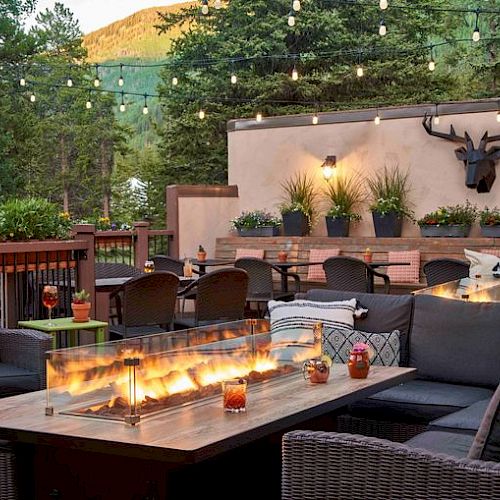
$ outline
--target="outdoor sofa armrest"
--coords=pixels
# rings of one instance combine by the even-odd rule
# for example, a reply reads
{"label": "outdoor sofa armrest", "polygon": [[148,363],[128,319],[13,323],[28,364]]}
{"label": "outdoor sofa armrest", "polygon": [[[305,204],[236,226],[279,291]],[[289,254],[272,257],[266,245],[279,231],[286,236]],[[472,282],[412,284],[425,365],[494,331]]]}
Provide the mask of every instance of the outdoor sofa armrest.
{"label": "outdoor sofa armrest", "polygon": [[6,363],[35,372],[40,376],[41,389],[46,387],[46,357],[45,353],[52,348],[52,339],[51,335],[36,330],[26,329],[0,329],[0,361]]}
{"label": "outdoor sofa armrest", "polygon": [[396,499],[400,500],[429,499],[471,499],[492,500],[500,496],[500,463],[456,458],[442,454],[438,454],[381,439],[350,434],[312,431],[293,431],[283,435],[282,454],[282,499],[304,500],[362,498],[373,500]]}

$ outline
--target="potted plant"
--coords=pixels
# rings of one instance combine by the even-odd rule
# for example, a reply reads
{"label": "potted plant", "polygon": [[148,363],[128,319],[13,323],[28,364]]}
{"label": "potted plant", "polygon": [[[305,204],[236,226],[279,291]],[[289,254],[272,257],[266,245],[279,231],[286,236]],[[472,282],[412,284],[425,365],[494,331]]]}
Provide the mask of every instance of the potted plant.
{"label": "potted plant", "polygon": [[487,237],[491,237],[500,238],[500,210],[495,206],[492,210],[486,207],[480,212],[479,216],[482,236]]}
{"label": "potted plant", "polygon": [[347,237],[349,232],[350,221],[361,221],[361,215],[355,211],[356,207],[364,200],[364,195],[362,187],[362,180],[359,176],[355,176],[348,178],[338,178],[333,182],[329,183],[325,191],[325,195],[330,203],[330,208],[325,217],[328,237]]}
{"label": "potted plant", "polygon": [[368,185],[371,193],[372,201],[370,208],[372,214],[376,237],[401,237],[402,223],[405,217],[409,218],[413,221],[413,215],[408,205],[409,181],[409,172],[402,173],[397,166],[391,169],[386,166],[382,171],[377,173],[372,177],[368,179]]}
{"label": "potted plant", "polygon": [[436,211],[425,214],[424,217],[417,221],[420,228],[422,237],[468,237],[471,227],[477,217],[477,208],[468,201],[465,203],[452,206],[439,207]]}
{"label": "potted plant", "polygon": [[201,245],[199,245],[197,253],[197,260],[200,262],[204,262],[206,259],[207,254],[203,246]]}
{"label": "potted plant", "polygon": [[91,308],[90,295],[85,289],[75,292],[73,295],[71,306],[73,313],[73,322],[81,323],[89,321],[89,313]]}
{"label": "potted plant", "polygon": [[270,213],[262,210],[254,210],[256,211],[242,212],[241,215],[231,220],[231,224],[238,232],[238,236],[249,237],[261,237],[278,236],[280,231],[281,220]]}
{"label": "potted plant", "polygon": [[282,215],[284,236],[305,236],[309,234],[313,224],[316,213],[316,201],[317,197],[312,179],[306,174],[298,174],[281,184],[286,194],[286,200],[280,205],[280,211]]}

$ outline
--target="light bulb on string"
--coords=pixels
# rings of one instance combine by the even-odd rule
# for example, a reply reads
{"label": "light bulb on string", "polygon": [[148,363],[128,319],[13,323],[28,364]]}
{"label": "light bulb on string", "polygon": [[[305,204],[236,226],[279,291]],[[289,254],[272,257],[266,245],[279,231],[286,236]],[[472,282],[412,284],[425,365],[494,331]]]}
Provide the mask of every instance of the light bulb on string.
{"label": "light bulb on string", "polygon": [[293,0],[292,5],[292,7],[293,11],[298,12],[301,10],[301,4],[300,0]]}
{"label": "light bulb on string", "polygon": [[477,9],[476,11],[475,28],[472,36],[472,40],[475,42],[479,42],[481,38],[481,36],[479,28],[479,19],[480,9]]}
{"label": "light bulb on string", "polygon": [[380,0],[379,5],[381,10],[386,10],[388,7],[388,0]]}
{"label": "light bulb on string", "polygon": [[431,72],[435,71],[436,67],[436,64],[434,60],[432,58],[429,62],[428,67]]}
{"label": "light bulb on string", "polygon": [[120,75],[118,81],[118,86],[123,87],[124,83],[123,72],[123,64],[120,64]]}
{"label": "light bulb on string", "polygon": [[258,122],[262,122],[263,116],[261,112],[258,112],[256,115],[256,121]]}
{"label": "light bulb on string", "polygon": [[202,0],[202,6],[201,11],[203,15],[207,15],[209,12],[208,0]]}
{"label": "light bulb on string", "polygon": [[36,100],[36,96],[34,92],[30,95],[30,100],[33,104]]}
{"label": "light bulb on string", "polygon": [[312,123],[313,125],[317,125],[319,122],[319,118],[317,114],[315,113],[312,118]]}
{"label": "light bulb on string", "polygon": [[362,66],[360,65],[358,65],[356,71],[357,77],[360,78],[364,76],[364,70]]}
{"label": "light bulb on string", "polygon": [[440,116],[436,114],[436,116],[435,116],[433,121],[435,125],[439,125],[440,123]]}
{"label": "light bulb on string", "polygon": [[198,113],[198,116],[200,120],[204,120],[206,116],[206,114],[204,110],[202,109],[200,109]]}
{"label": "light bulb on string", "polygon": [[237,80],[237,75],[233,73],[231,76],[230,80],[232,85],[236,84],[238,79]]}
{"label": "light bulb on string", "polygon": [[500,124],[500,111],[498,111],[496,117],[497,122],[499,122]]}
{"label": "light bulb on string", "polygon": [[24,87],[26,86],[26,82],[25,78],[21,77],[23,78],[20,78],[19,82],[20,86]]}
{"label": "light bulb on string", "polygon": [[222,1],[220,0],[215,0],[214,5],[215,9],[218,10],[222,8]]}
{"label": "light bulb on string", "polygon": [[381,36],[385,36],[387,33],[387,27],[383,18],[380,22],[379,29],[379,35]]}
{"label": "light bulb on string", "polygon": [[294,10],[290,11],[288,18],[288,26],[290,27],[294,27],[296,23],[295,14]]}
{"label": "light bulb on string", "polygon": [[381,121],[381,120],[378,110],[374,120],[374,124],[377,126],[380,125]]}
{"label": "light bulb on string", "polygon": [[299,74],[297,69],[295,65],[294,66],[292,70],[292,76],[291,76],[293,81],[297,81],[299,77]]}
{"label": "light bulb on string", "polygon": [[147,103],[147,94],[144,94],[144,101],[143,114],[146,115],[149,113],[149,109]]}
{"label": "light bulb on string", "polygon": [[178,78],[174,76],[172,79],[172,81],[171,81],[173,86],[177,86],[179,82],[178,83]]}
{"label": "light bulb on string", "polygon": [[67,82],[67,86],[71,88],[72,86],[73,88],[73,82],[71,78],[72,77],[68,77]]}
{"label": "light bulb on string", "polygon": [[119,111],[123,113],[124,111],[125,113],[126,109],[124,98],[124,94],[122,91],[121,96],[121,102],[119,107]]}
{"label": "light bulb on string", "polygon": [[100,86],[99,71],[98,72],[99,65],[96,64],[95,67],[96,73],[94,81],[94,85],[96,88]]}
{"label": "light bulb on string", "polygon": [[91,91],[89,91],[87,100],[85,105],[87,110],[91,109],[92,107],[91,95]]}

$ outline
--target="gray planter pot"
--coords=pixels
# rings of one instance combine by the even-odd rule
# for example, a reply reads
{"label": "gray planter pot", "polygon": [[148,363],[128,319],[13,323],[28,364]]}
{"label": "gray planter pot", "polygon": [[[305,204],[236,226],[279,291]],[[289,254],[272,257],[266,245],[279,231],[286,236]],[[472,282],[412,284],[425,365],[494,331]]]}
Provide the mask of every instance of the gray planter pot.
{"label": "gray planter pot", "polygon": [[329,237],[347,237],[349,232],[349,228],[350,222],[349,218],[335,218],[327,216],[325,217],[327,229],[327,233]]}
{"label": "gray planter pot", "polygon": [[485,226],[481,225],[481,233],[483,237],[487,237],[500,238],[500,225],[489,225]]}
{"label": "gray planter pot", "polygon": [[287,236],[305,236],[309,235],[310,229],[308,223],[307,217],[301,212],[295,211],[297,212],[290,212],[282,214],[284,235]]}
{"label": "gray planter pot", "polygon": [[237,228],[238,235],[244,237],[268,237],[279,236],[280,232],[280,227],[272,226],[262,226],[264,227],[252,228]]}
{"label": "gray planter pot", "polygon": [[420,229],[422,237],[448,237],[463,238],[468,237],[472,226],[450,225],[437,225],[435,226],[421,226]]}
{"label": "gray planter pot", "polygon": [[382,215],[376,212],[372,212],[372,216],[373,220],[376,237],[401,237],[403,219],[398,213],[394,212],[390,212],[384,215]]}

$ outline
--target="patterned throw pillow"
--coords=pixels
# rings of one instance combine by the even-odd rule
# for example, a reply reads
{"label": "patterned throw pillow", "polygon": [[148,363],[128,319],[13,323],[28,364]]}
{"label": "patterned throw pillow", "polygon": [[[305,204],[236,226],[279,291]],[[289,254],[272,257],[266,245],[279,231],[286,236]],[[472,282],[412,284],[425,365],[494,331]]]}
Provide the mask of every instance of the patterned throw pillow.
{"label": "patterned throw pillow", "polygon": [[420,250],[412,250],[410,251],[388,251],[388,262],[407,262],[411,265],[397,266],[387,266],[387,275],[389,276],[391,283],[420,283]]}
{"label": "patterned throw pillow", "polygon": [[500,263],[500,258],[494,255],[473,251],[468,249],[464,249],[465,256],[470,262],[469,276],[472,278],[476,278],[476,275],[480,275],[484,277],[492,277],[494,268]]}
{"label": "patterned throw pillow", "polygon": [[264,249],[256,249],[236,248],[235,260],[237,260],[241,258],[256,258],[263,259],[264,257]]}
{"label": "patterned throw pillow", "polygon": [[389,333],[370,333],[356,330],[350,331],[343,329],[331,329],[329,330],[324,330],[323,339],[323,351],[330,355],[334,363],[347,363],[350,351],[355,343],[360,342],[367,343],[373,348],[375,355],[371,362],[372,365],[391,366],[398,366],[400,359],[400,334],[399,329]]}
{"label": "patterned throw pillow", "polygon": [[[339,256],[340,252],[340,248],[325,248],[321,249],[310,249],[309,256],[309,262],[324,262],[327,258]],[[308,266],[308,270],[307,281],[326,281],[326,276],[323,268],[321,264],[316,265]]]}
{"label": "patterned throw pillow", "polygon": [[323,323],[324,330],[331,329],[352,331],[354,327],[354,320],[357,309],[357,299],[352,299],[344,301],[319,302],[304,300],[297,300],[289,302],[275,301],[270,301],[268,305],[270,315],[271,329],[272,333],[289,330],[295,328],[309,329],[312,331],[316,323],[321,322]]}

